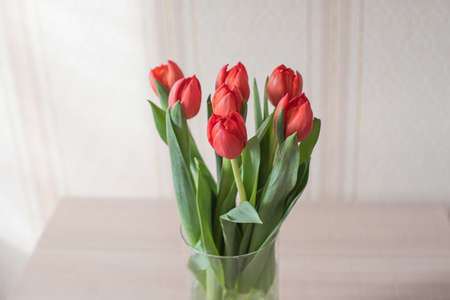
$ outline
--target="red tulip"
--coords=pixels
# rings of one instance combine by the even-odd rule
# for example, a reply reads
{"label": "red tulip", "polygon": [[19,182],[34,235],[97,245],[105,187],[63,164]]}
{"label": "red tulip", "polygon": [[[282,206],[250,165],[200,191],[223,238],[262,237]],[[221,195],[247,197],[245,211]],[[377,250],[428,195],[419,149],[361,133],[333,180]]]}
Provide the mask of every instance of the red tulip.
{"label": "red tulip", "polygon": [[156,89],[155,79],[156,79],[169,90],[170,90],[176,81],[184,77],[183,73],[176,63],[168,59],[168,63],[165,65],[161,65],[150,70],[150,74],[149,75],[151,86],[154,92],[158,95],[157,88]]}
{"label": "red tulip", "polygon": [[310,105],[309,101],[303,92],[301,95],[296,97],[290,98],[288,94],[283,97],[276,108],[274,119],[274,127],[276,131],[277,118],[281,109],[285,110],[284,111],[284,118],[285,136],[287,137],[296,132],[297,134],[297,138],[299,142],[305,140],[311,132],[313,121],[313,114]]}
{"label": "red tulip", "polygon": [[242,95],[239,90],[235,87],[230,88],[227,84],[222,84],[215,92],[212,101],[213,113],[221,116],[225,116],[234,111],[240,113],[242,107],[243,101]]}
{"label": "red tulip", "polygon": [[215,150],[218,155],[229,159],[233,159],[239,156],[246,145],[247,141],[247,134],[245,124],[240,114],[236,112],[232,112],[223,117],[215,114],[212,115],[208,122],[207,131],[208,141]]}
{"label": "red tulip", "polygon": [[277,106],[281,98],[288,92],[289,97],[294,97],[299,95],[302,93],[303,81],[302,77],[297,70],[296,73],[291,69],[283,65],[281,65],[274,69],[269,78],[267,83],[266,92],[269,99],[274,106]]}
{"label": "red tulip", "polygon": [[187,119],[194,117],[198,113],[200,108],[201,98],[201,87],[199,82],[195,75],[192,77],[179,79],[173,86],[168,97],[169,107],[171,107],[178,101],[180,101]]}
{"label": "red tulip", "polygon": [[242,95],[244,101],[248,100],[250,93],[250,91],[247,72],[245,66],[241,62],[237,62],[239,63],[228,71],[227,70],[228,64],[221,68],[218,75],[216,79],[216,89],[218,89],[221,85],[225,83],[231,88],[235,87],[239,89],[239,90]]}

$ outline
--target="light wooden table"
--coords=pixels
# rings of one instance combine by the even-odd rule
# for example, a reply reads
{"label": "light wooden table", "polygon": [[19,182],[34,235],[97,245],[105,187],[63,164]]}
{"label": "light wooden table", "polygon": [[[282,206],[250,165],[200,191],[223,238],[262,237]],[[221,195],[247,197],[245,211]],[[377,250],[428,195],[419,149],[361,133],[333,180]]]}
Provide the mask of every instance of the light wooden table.
{"label": "light wooden table", "polygon": [[[390,204],[314,203],[299,202],[283,228],[280,239],[280,299],[289,300],[369,299],[374,300],[450,300],[450,228],[447,210],[436,204]],[[19,283],[11,295],[10,300],[52,300],[187,299],[186,269],[184,265],[183,246],[179,238],[177,209],[172,201],[157,201],[133,199],[63,199],[41,239]]]}

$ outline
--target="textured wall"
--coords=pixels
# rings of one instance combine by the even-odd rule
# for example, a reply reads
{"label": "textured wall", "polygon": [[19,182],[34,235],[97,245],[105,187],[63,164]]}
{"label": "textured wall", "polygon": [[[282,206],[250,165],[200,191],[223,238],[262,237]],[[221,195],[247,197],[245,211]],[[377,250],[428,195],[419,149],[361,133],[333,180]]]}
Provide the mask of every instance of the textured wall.
{"label": "textured wall", "polygon": [[359,196],[369,199],[391,199],[424,201],[433,200],[450,201],[450,162],[448,137],[450,126],[448,116],[450,109],[450,37],[450,1],[367,1],[365,11],[362,88],[359,134],[360,140],[359,163],[357,171]]}

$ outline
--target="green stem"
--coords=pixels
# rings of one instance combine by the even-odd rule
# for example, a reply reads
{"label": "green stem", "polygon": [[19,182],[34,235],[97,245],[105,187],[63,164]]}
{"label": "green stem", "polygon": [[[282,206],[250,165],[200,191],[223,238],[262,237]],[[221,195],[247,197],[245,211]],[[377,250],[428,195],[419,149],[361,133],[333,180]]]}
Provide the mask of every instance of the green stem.
{"label": "green stem", "polygon": [[239,195],[240,201],[241,202],[247,201],[247,199],[245,189],[242,180],[241,180],[239,167],[237,159],[236,158],[231,160],[232,168],[235,180]]}

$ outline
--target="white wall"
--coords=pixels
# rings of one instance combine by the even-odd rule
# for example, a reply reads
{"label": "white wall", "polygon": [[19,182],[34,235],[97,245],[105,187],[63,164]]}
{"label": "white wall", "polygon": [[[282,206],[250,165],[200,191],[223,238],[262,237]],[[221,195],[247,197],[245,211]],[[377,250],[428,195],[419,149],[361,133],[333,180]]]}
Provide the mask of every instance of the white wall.
{"label": "white wall", "polygon": [[359,134],[358,191],[362,198],[373,200],[390,198],[394,199],[424,201],[435,200],[450,201],[450,151],[448,138],[450,127],[449,115],[450,106],[450,1],[367,1],[365,11],[362,87]]}
{"label": "white wall", "polygon": [[[310,201],[450,201],[449,144],[446,138],[449,130],[450,96],[450,1],[303,0],[297,1],[209,1],[205,0],[175,1],[120,0],[116,1],[0,0],[0,7],[0,212],[0,241],[26,253],[30,251],[45,222],[61,196],[100,197],[148,197],[160,201],[171,201],[172,190],[167,151],[156,133],[146,98],[154,98],[147,80],[149,68],[170,58],[176,60],[187,75],[199,74],[205,96],[212,91],[216,73],[223,64],[241,60],[247,67],[250,77],[256,76],[260,84],[276,65],[283,63],[301,71],[315,114],[324,121],[318,152],[314,154],[311,182],[304,198]],[[198,117],[190,122],[201,149],[212,166],[213,155],[205,137],[206,115],[204,106]]]}

